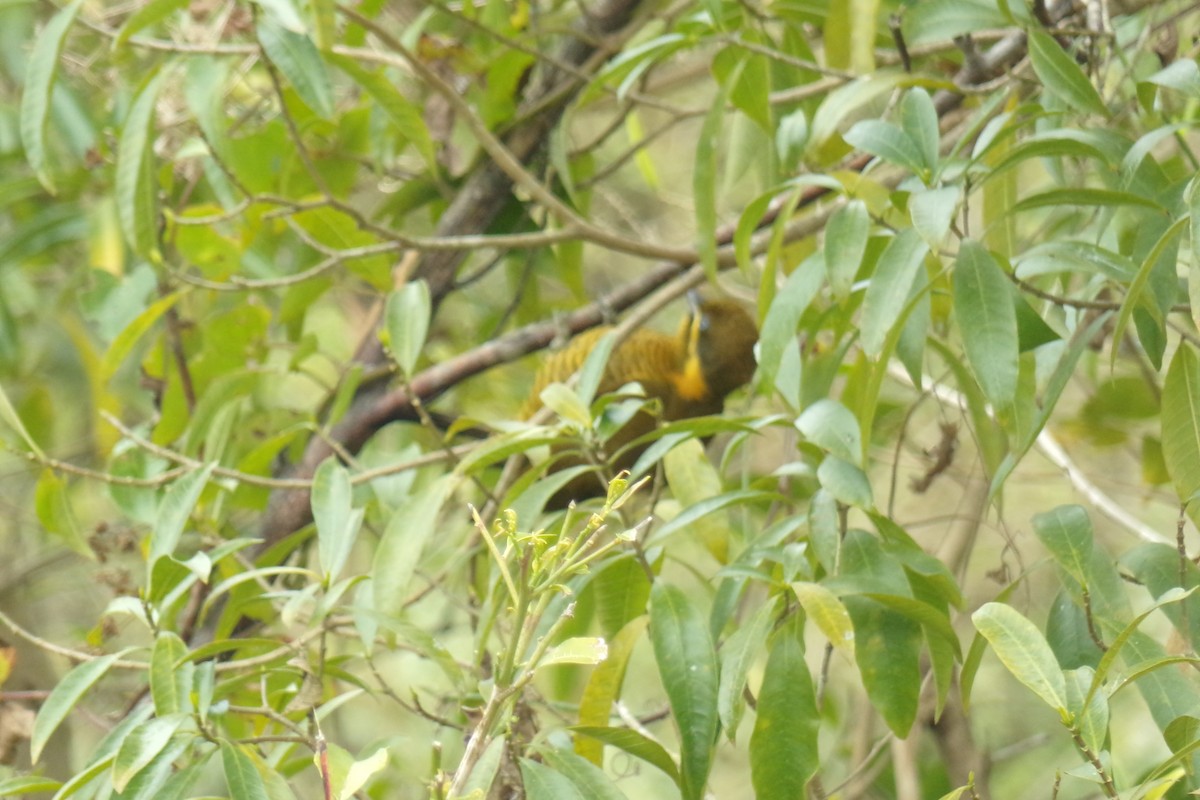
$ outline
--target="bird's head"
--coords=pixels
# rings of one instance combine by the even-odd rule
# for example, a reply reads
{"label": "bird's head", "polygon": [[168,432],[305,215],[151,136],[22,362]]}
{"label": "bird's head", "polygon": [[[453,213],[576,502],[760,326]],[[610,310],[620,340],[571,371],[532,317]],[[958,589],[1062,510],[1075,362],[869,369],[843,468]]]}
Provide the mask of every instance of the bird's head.
{"label": "bird's head", "polygon": [[694,292],[689,294],[691,310],[682,323],[680,332],[684,356],[683,373],[696,381],[696,393],[719,400],[750,381],[756,367],[753,350],[758,334],[754,320],[738,302],[725,299],[705,299]]}

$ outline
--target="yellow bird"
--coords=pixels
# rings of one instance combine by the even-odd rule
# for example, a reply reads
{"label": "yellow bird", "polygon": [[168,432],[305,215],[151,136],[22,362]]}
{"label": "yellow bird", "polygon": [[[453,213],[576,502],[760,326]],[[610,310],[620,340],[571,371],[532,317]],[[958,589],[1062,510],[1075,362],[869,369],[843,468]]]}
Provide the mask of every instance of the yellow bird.
{"label": "yellow bird", "polygon": [[[663,420],[671,421],[721,412],[727,395],[750,381],[756,367],[753,350],[758,334],[753,318],[735,301],[723,299],[700,299],[691,295],[691,309],[675,335],[644,329],[636,330],[612,351],[597,390],[602,395],[635,381],[642,386],[647,397],[660,400]],[[546,359],[538,373],[531,393],[522,410],[523,419],[532,416],[541,406],[540,394],[550,383],[566,381],[581,368],[598,341],[610,328],[600,327],[576,336],[566,347]],[[611,456],[621,450],[625,445],[652,430],[657,423],[653,416],[641,411],[604,444],[604,451]],[[565,505],[566,501],[602,493],[605,485],[594,473],[572,481],[551,502],[555,507]],[[614,470],[631,468],[645,446],[624,451],[611,463]],[[562,457],[555,469],[591,462],[579,457]]]}

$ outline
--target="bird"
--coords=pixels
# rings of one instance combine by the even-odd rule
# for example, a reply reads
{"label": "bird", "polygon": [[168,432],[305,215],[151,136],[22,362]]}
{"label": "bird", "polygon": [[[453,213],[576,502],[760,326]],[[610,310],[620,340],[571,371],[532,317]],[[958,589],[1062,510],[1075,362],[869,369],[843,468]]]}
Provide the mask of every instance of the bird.
{"label": "bird", "polygon": [[[597,389],[597,397],[635,382],[641,385],[646,397],[660,402],[660,418],[667,422],[721,413],[726,396],[751,381],[756,367],[754,349],[759,334],[753,317],[736,301],[725,298],[705,298],[691,292],[688,311],[674,335],[643,328],[636,329],[612,350]],[[612,327],[603,325],[574,337],[563,349],[545,359],[537,373],[532,390],[521,411],[522,418],[529,419],[543,406],[539,395],[552,383],[568,381],[582,366],[598,342]],[[603,450],[614,470],[630,469],[648,445],[625,447],[658,425],[656,416],[642,409],[603,444]],[[555,495],[549,506],[561,509],[569,502],[604,493],[606,487],[603,478],[594,472],[578,476]],[[595,462],[577,453],[558,456],[551,470]]]}

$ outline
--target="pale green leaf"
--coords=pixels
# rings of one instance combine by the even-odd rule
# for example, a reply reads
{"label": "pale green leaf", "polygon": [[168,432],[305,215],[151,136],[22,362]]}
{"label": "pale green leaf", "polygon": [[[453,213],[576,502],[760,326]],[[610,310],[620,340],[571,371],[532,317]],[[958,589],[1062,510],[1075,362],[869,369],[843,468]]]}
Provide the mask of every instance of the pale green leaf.
{"label": "pale green leaf", "polygon": [[58,11],[46,24],[36,40],[26,65],[20,110],[20,131],[26,157],[44,187],[53,194],[55,189],[49,170],[49,157],[45,140],[46,124],[49,116],[52,91],[59,63],[59,57],[67,34],[84,0],[74,0],[71,4]]}
{"label": "pale green leaf", "polygon": [[1065,717],[1069,713],[1064,676],[1045,638],[1035,625],[1012,607],[1003,603],[989,602],[972,614],[973,623],[1011,673],[1050,706]]}

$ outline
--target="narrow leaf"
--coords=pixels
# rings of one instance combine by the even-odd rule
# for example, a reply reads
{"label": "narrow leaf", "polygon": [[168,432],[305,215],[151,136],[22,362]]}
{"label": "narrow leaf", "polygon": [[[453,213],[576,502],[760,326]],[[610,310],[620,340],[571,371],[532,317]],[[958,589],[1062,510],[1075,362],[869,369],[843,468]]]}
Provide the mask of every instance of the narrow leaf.
{"label": "narrow leaf", "polygon": [[118,146],[115,191],[118,216],[124,236],[131,249],[139,256],[155,264],[161,263],[162,257],[158,246],[159,218],[153,147],[153,124],[159,91],[166,77],[166,72],[160,72],[145,86],[131,105],[122,130]]}
{"label": "narrow leaf", "polygon": [[147,563],[152,567],[159,557],[173,554],[183,533],[186,524],[216,465],[214,461],[173,482],[166,491],[157,509],[155,525],[151,533],[149,552]]}
{"label": "narrow leaf", "polygon": [[49,114],[52,90],[65,37],[84,0],[75,0],[71,4],[58,11],[45,26],[35,42],[26,66],[20,111],[20,133],[26,157],[46,190],[53,194],[55,190],[49,171],[49,161],[45,138],[46,124]]}
{"label": "narrow leaf", "polygon": [[1200,357],[1192,347],[1185,342],[1178,347],[1168,369],[1163,390],[1161,419],[1163,457],[1180,501],[1189,504],[1200,490]]}
{"label": "narrow leaf", "polygon": [[376,551],[372,569],[375,608],[380,614],[400,614],[407,598],[408,586],[426,544],[436,534],[438,514],[456,483],[452,474],[443,477],[431,486],[413,494],[403,506],[392,513]]}
{"label": "narrow leaf", "polygon": [[149,330],[182,296],[178,293],[172,293],[157,300],[140,313],[116,336],[103,357],[100,366],[100,381],[107,383],[113,377],[137,343]]}
{"label": "narrow leaf", "polygon": [[83,696],[111,667],[126,651],[122,651],[81,663],[62,677],[42,704],[35,721],[30,741],[30,761],[36,764],[48,740],[75,705]]}
{"label": "narrow leaf", "polygon": [[704,796],[718,728],[717,700],[718,690],[718,664],[707,622],[680,589],[657,580],[652,588],[650,605],[651,637],[656,661],[674,718],[679,728],[681,749],[681,792],[684,800],[700,800]]}

